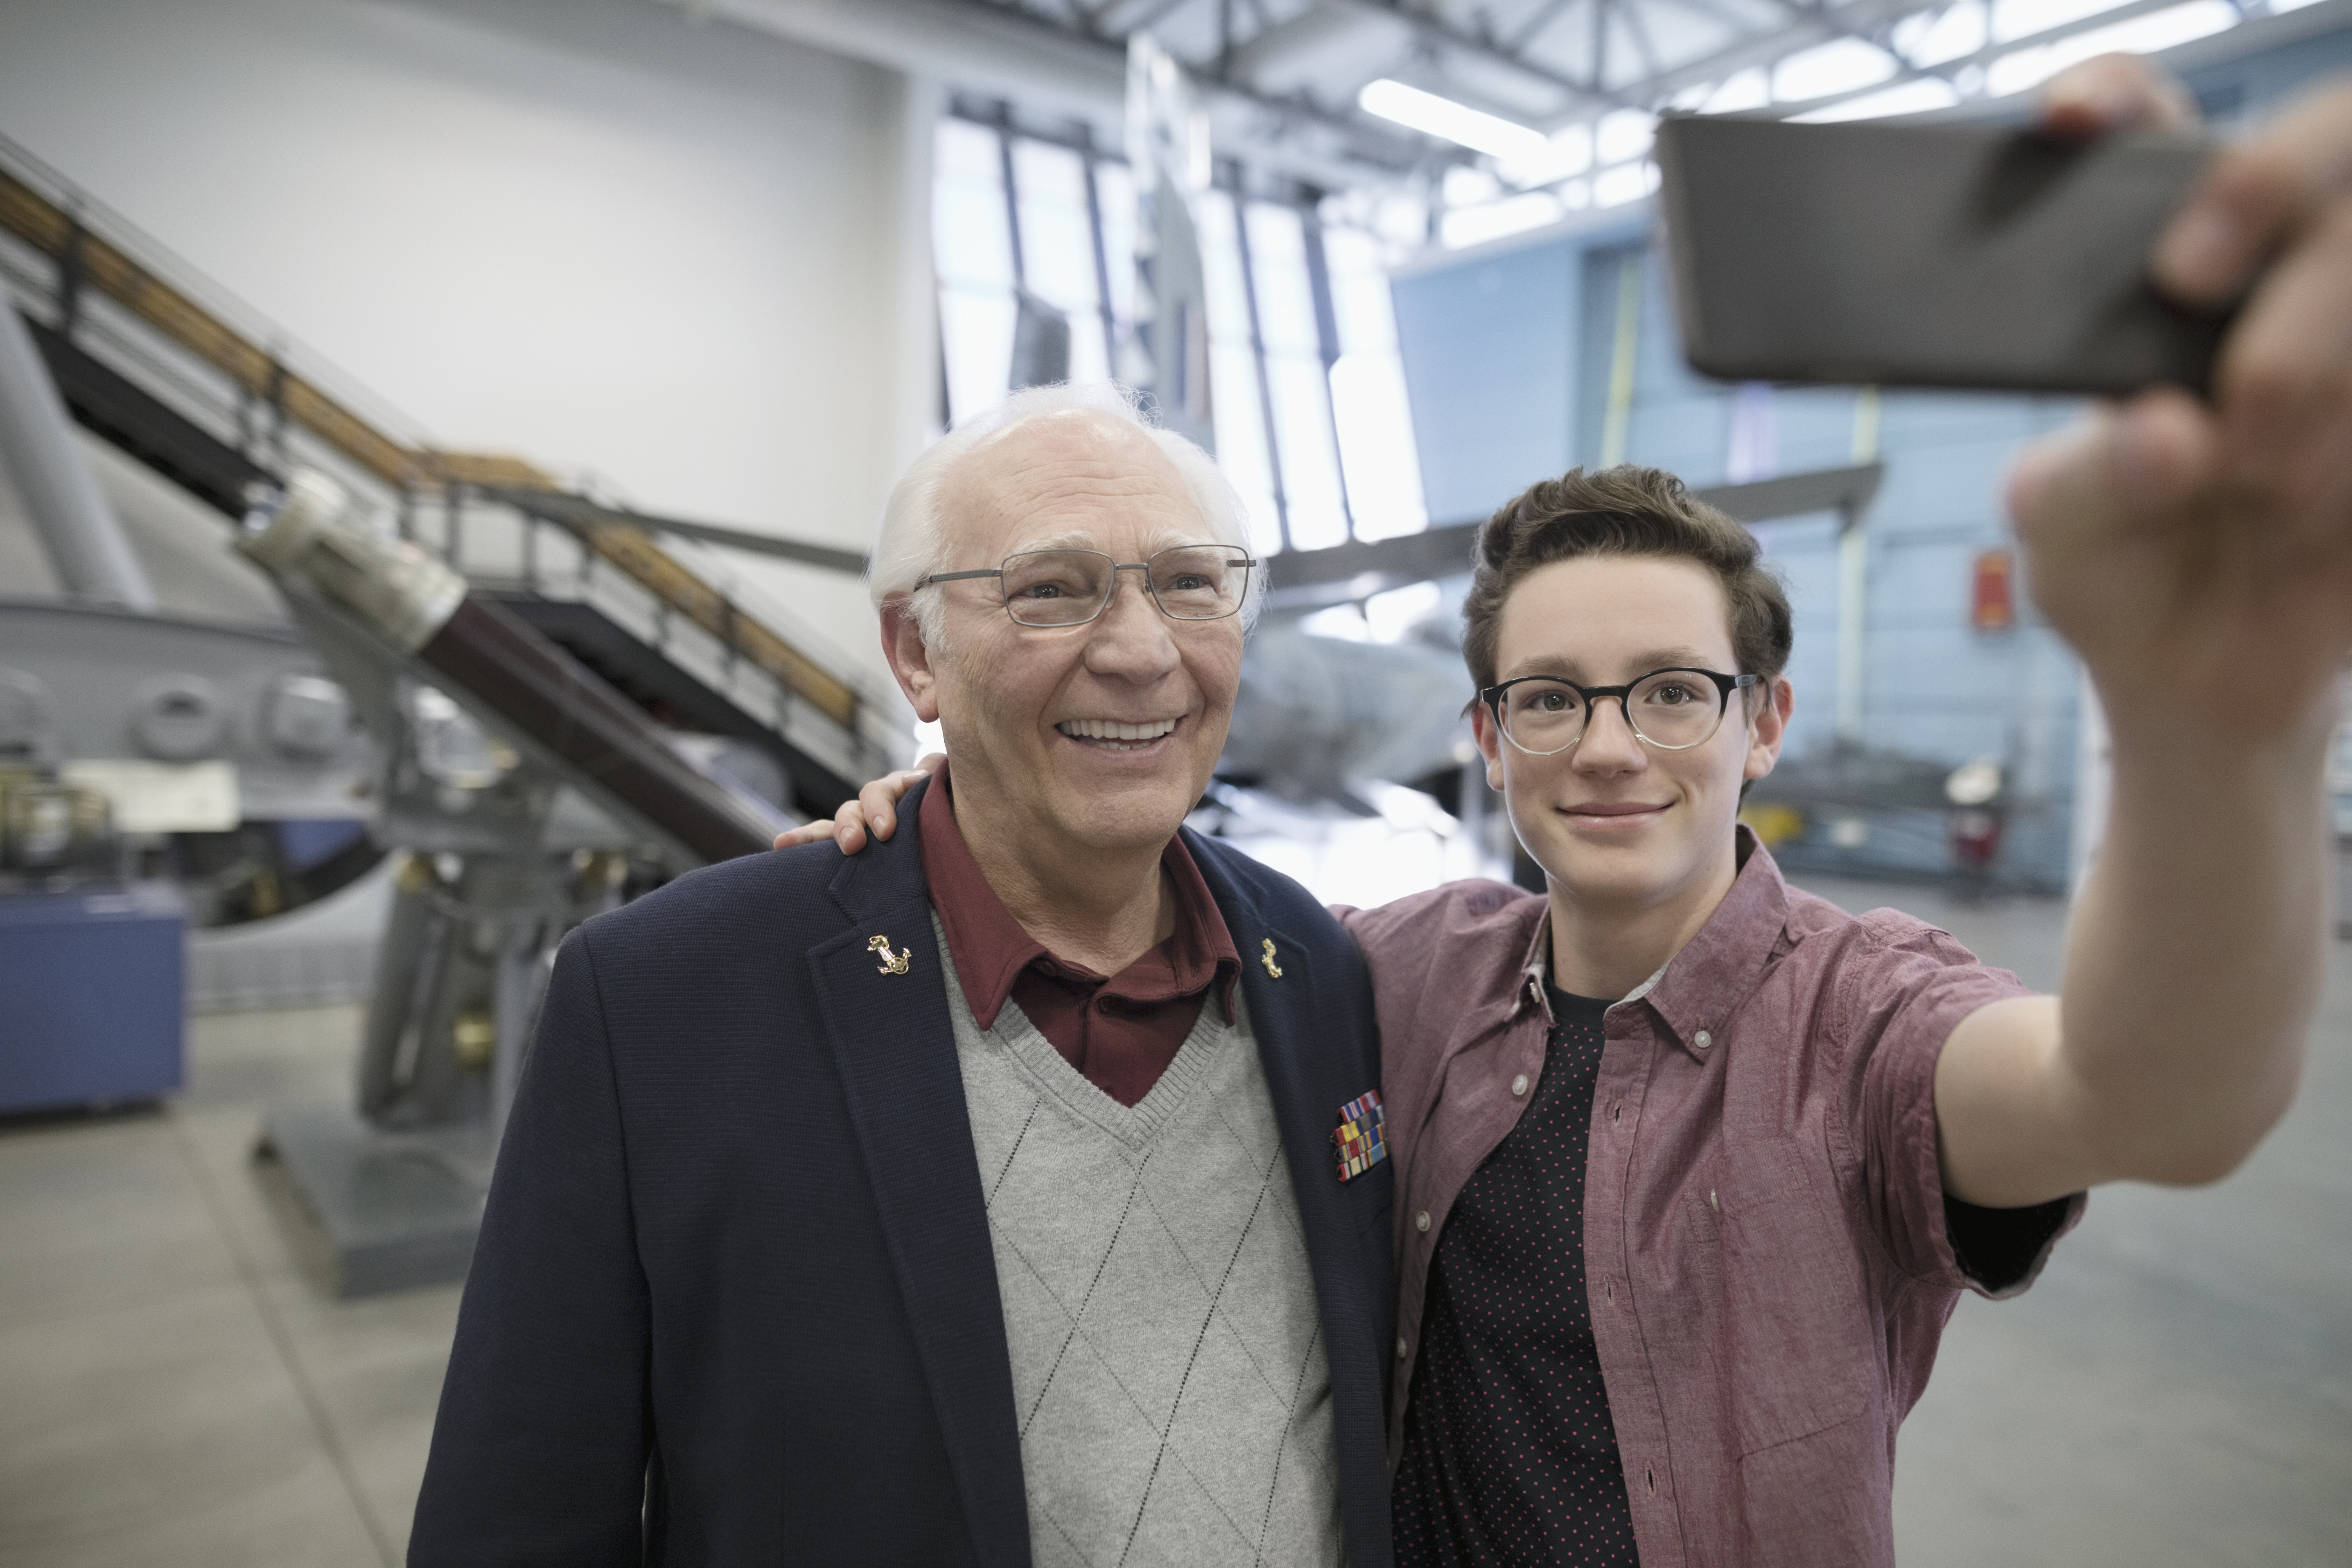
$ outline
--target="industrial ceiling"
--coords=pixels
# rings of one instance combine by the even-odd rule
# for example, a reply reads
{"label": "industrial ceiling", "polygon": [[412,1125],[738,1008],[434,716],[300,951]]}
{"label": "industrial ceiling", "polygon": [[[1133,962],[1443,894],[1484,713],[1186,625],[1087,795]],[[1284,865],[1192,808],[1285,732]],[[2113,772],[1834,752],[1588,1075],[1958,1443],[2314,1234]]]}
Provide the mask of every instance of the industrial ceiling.
{"label": "industrial ceiling", "polygon": [[2074,58],[2113,47],[2154,52],[2296,5],[2296,0],[666,0],[662,2],[892,64],[967,91],[997,92],[1024,110],[1089,117],[1115,145],[1127,41],[1146,33],[1189,68],[1208,106],[1219,153],[1328,189],[1433,176],[1481,155],[1454,138],[1423,134],[1367,107],[1366,88],[1395,83],[1506,122],[1505,132],[1581,134],[1613,112],[1629,120],[1669,108],[1759,111],[1817,118],[1937,109],[2021,91]]}

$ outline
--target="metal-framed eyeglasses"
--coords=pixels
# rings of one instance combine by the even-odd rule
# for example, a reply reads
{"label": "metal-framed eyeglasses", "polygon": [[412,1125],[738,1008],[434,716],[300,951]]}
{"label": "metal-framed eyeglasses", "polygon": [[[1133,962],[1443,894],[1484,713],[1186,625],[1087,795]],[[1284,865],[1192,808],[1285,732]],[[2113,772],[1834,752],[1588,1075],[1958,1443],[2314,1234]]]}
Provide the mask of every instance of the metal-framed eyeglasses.
{"label": "metal-framed eyeglasses", "polygon": [[919,580],[916,588],[953,581],[1000,578],[1003,606],[1013,620],[1024,626],[1058,627],[1085,625],[1104,614],[1115,590],[1118,572],[1143,572],[1145,587],[1163,615],[1180,621],[1208,621],[1232,616],[1245,599],[1250,570],[1257,563],[1245,549],[1229,545],[1191,544],[1160,549],[1143,563],[1122,563],[1108,553],[1086,549],[1043,549],[1014,553],[996,568],[930,574]]}
{"label": "metal-framed eyeglasses", "polygon": [[1762,678],[1751,673],[1731,675],[1694,668],[1673,668],[1652,671],[1623,686],[1587,686],[1551,676],[1524,676],[1481,689],[1479,700],[1491,710],[1505,739],[1520,752],[1538,756],[1554,755],[1573,747],[1586,731],[1591,710],[1597,702],[1615,699],[1633,734],[1654,749],[1677,752],[1703,744],[1719,730],[1734,691],[1759,685]]}

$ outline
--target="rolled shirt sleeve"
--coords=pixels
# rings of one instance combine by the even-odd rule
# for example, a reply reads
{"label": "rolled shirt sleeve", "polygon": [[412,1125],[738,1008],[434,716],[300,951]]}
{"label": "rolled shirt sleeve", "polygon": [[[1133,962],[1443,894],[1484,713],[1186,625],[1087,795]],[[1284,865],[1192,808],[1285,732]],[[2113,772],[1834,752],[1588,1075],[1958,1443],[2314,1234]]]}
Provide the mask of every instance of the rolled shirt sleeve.
{"label": "rolled shirt sleeve", "polygon": [[1836,1014],[1846,1033],[1845,1059],[1859,1066],[1859,1086],[1843,1118],[1859,1168],[1869,1220],[1899,1272],[1920,1283],[2005,1299],[2030,1287],[2059,1238],[2079,1220],[2086,1200],[2082,1193],[2028,1209],[1991,1211],[1948,1198],[1941,1181],[1934,1077],[1943,1048],[1960,1022],[1987,1005],[2032,993],[2011,972],[1982,964],[1950,934],[1883,910],[1858,920],[1854,950],[1837,972]]}

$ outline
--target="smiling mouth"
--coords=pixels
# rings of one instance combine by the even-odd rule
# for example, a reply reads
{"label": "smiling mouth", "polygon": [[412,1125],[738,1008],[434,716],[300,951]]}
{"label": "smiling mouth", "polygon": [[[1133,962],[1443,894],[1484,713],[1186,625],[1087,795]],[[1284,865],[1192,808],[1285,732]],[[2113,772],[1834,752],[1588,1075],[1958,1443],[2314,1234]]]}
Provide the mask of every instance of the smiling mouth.
{"label": "smiling mouth", "polygon": [[1589,818],[1614,819],[1659,814],[1667,807],[1663,804],[1628,803],[1591,803],[1586,805],[1562,808],[1566,815]]}
{"label": "smiling mouth", "polygon": [[1171,719],[1139,722],[1127,722],[1107,720],[1082,719],[1061,721],[1055,728],[1067,738],[1096,748],[1121,752],[1141,750],[1171,733],[1180,721]]}

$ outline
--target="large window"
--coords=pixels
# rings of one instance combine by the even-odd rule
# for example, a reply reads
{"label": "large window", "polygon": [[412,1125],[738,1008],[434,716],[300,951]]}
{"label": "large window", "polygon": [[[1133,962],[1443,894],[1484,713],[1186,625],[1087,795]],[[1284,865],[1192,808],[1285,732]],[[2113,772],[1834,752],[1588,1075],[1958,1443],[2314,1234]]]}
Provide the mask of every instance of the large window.
{"label": "large window", "polygon": [[[1246,172],[1227,165],[1194,213],[1202,252],[1217,458],[1251,512],[1255,548],[1266,552],[1397,536],[1427,526],[1384,263],[1386,240],[1328,216],[1313,191],[1245,195]],[[1135,197],[1126,162],[1096,147],[1085,131],[1053,132],[1024,125],[1004,106],[961,100],[938,127],[933,218],[948,418],[959,422],[992,405],[1009,390],[1023,294],[1068,322],[1070,379],[1131,378]]]}
{"label": "large window", "polygon": [[948,418],[953,424],[987,407],[1003,395],[1009,375],[1017,311],[1011,228],[1003,183],[1003,146],[997,131],[958,118],[944,118],[937,127],[933,226]]}

